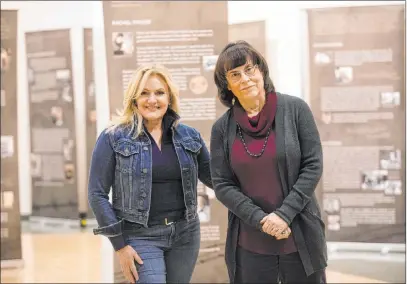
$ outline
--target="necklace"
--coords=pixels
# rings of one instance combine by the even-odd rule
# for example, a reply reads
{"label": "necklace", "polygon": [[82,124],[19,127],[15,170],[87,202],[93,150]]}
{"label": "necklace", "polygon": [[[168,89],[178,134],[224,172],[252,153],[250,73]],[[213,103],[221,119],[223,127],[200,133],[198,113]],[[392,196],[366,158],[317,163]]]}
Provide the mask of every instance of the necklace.
{"label": "necklace", "polygon": [[240,125],[237,122],[238,131],[240,138],[244,146],[246,152],[251,156],[257,158],[262,156],[265,150],[268,140],[271,131],[271,127],[268,129],[264,143],[262,148],[259,154],[255,154],[250,152],[247,147],[246,143],[243,137]]}

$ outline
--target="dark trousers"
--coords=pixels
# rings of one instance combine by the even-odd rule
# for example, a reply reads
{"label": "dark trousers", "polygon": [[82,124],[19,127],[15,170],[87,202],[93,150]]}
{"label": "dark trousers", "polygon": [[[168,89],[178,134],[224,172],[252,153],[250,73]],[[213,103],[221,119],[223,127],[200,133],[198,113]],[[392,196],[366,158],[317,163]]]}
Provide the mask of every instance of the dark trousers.
{"label": "dark trousers", "polygon": [[251,252],[244,249],[238,246],[237,250],[235,283],[314,283],[326,283],[326,278],[325,269],[318,271],[307,277],[298,252],[285,255],[264,255]]}

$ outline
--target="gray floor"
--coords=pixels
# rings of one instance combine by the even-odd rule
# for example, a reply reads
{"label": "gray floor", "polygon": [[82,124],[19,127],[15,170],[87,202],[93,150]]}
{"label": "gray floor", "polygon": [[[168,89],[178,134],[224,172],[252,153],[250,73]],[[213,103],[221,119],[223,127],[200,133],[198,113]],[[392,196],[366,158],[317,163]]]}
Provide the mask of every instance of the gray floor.
{"label": "gray floor", "polygon": [[[342,273],[371,278],[390,283],[406,283],[405,254],[389,255],[385,259],[381,259],[379,254],[365,253],[352,254],[352,256],[348,258],[346,253],[338,254],[330,258],[328,265],[330,270]],[[81,228],[76,224],[61,224],[41,224],[33,223],[29,221],[22,221],[22,232],[41,233],[66,233],[74,231],[91,231],[96,225],[92,223],[86,228]],[[362,256],[359,260],[357,257],[358,254]]]}
{"label": "gray floor", "polygon": [[335,260],[329,260],[329,266],[330,270],[336,271],[342,273],[355,275],[365,277],[382,281],[390,283],[405,283],[406,277],[406,273],[405,262],[388,261],[384,261],[361,259],[337,259]]}

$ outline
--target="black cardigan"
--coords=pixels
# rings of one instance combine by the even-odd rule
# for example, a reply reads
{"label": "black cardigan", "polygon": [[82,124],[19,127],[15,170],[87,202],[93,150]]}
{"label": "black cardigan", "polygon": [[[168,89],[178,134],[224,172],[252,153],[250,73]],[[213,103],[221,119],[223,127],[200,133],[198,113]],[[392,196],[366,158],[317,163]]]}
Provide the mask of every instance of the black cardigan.
{"label": "black cardigan", "polygon": [[[295,242],[307,275],[327,267],[327,252],[325,236],[325,228],[314,192],[322,174],[322,147],[316,124],[309,106],[301,99],[296,97],[277,93],[276,134],[276,146],[278,162],[278,168],[284,193],[284,201],[282,206],[274,212],[290,225]],[[241,192],[238,181],[233,172],[230,162],[230,151],[236,135],[236,124],[233,118],[233,113],[230,108],[225,114],[216,121],[212,128],[210,148],[211,156],[211,173],[216,197],[229,209],[228,220],[228,226],[225,256],[230,280],[233,284],[236,268],[236,261],[235,257],[239,225],[238,218],[252,226],[261,229],[260,221],[267,214],[248,197]]]}

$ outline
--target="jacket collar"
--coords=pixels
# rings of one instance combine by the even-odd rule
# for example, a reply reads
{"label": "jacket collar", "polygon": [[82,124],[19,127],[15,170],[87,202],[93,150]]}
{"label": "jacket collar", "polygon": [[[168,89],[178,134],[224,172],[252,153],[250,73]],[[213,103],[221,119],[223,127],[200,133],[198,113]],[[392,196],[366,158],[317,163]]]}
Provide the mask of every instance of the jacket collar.
{"label": "jacket collar", "polygon": [[[180,117],[175,111],[170,108],[168,108],[163,118],[163,129],[172,129],[174,125],[174,123],[180,119]],[[133,114],[133,122],[131,126],[130,133],[132,136],[134,131],[137,131],[137,124],[138,120],[136,114]],[[143,126],[143,130],[147,132],[144,125]]]}

